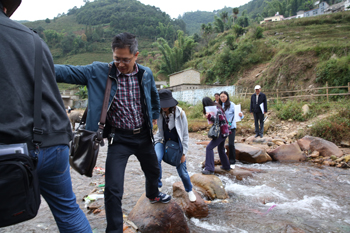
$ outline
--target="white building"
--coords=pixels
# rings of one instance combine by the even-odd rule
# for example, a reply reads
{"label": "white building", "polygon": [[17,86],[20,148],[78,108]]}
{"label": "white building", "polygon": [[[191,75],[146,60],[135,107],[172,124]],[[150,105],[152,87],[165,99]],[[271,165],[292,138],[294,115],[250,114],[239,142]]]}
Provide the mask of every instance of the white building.
{"label": "white building", "polygon": [[350,0],[346,0],[344,3],[344,10],[346,11],[350,10]]}

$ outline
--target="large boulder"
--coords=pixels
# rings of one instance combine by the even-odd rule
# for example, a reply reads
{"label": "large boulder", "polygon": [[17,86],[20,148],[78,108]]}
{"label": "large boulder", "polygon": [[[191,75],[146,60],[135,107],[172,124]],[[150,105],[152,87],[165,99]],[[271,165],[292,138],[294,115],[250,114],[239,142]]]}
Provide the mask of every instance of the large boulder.
{"label": "large boulder", "polygon": [[186,219],[182,210],[180,206],[172,199],[168,204],[158,203],[151,204],[148,198],[143,194],[129,214],[128,219],[134,223],[138,228],[140,232],[145,233],[151,233],[158,232],[156,233],[177,232],[183,232],[185,233],[190,232]]}
{"label": "large boulder", "polygon": [[304,150],[318,151],[321,154],[319,155],[325,157],[329,157],[332,155],[336,155],[334,156],[339,157],[343,156],[343,152],[333,143],[331,142],[318,137],[306,136],[297,141],[301,149]]}
{"label": "large boulder", "polygon": [[221,181],[216,175],[211,175],[195,174],[190,177],[192,184],[196,186],[208,199],[213,200],[217,198],[220,199],[224,199],[228,198],[228,196]]}
{"label": "large boulder", "polygon": [[182,209],[186,216],[190,218],[192,217],[199,218],[203,218],[208,216],[208,211],[209,213],[208,207],[207,205],[199,194],[194,190],[193,191],[196,197],[196,201],[191,203],[188,197],[188,193],[185,190],[182,182],[175,182],[173,185],[173,197],[176,202]]}
{"label": "large boulder", "polygon": [[235,169],[231,169],[230,171],[226,171],[220,168],[220,166],[215,166],[215,168],[214,172],[223,175],[228,175],[230,177],[234,178],[234,177],[238,180],[242,180],[244,178],[251,177],[253,176],[251,171],[243,169],[240,169],[242,168],[236,166]]}
{"label": "large boulder", "polygon": [[236,159],[242,162],[255,163],[264,163],[272,160],[270,156],[268,155],[264,149],[257,148],[252,146],[241,143],[236,143],[235,145],[236,155]]}
{"label": "large boulder", "polygon": [[268,152],[268,153],[271,157],[273,160],[283,162],[297,162],[304,161],[306,160],[306,156],[302,153],[298,144],[299,143],[292,143],[294,144],[284,145],[280,146],[274,150]]}

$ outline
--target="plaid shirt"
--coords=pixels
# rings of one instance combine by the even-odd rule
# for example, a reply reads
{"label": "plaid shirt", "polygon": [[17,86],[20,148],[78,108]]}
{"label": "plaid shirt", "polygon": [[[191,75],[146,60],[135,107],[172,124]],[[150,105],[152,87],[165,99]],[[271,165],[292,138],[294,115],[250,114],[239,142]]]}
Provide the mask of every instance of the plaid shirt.
{"label": "plaid shirt", "polygon": [[142,112],[140,87],[138,81],[137,74],[139,70],[137,65],[135,63],[135,69],[132,73],[128,74],[121,74],[117,68],[116,76],[118,80],[117,85],[117,91],[114,97],[111,105],[109,110],[107,114],[107,118],[112,126],[117,128],[128,129],[134,129],[138,128],[142,126],[144,122],[143,114]]}

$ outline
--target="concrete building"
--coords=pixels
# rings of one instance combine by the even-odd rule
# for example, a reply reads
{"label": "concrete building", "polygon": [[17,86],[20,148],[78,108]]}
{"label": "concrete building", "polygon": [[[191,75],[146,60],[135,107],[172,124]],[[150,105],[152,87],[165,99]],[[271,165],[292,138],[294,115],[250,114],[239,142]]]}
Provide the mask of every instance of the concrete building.
{"label": "concrete building", "polygon": [[264,20],[259,22],[261,23],[259,24],[262,24],[268,22],[273,22],[280,21],[284,20],[284,19],[283,15],[279,15],[278,12],[275,16],[264,18]]}
{"label": "concrete building", "polygon": [[304,11],[298,11],[296,17],[297,18],[303,18],[304,16]]}
{"label": "concrete building", "polygon": [[158,90],[162,89],[167,86],[167,82],[165,81],[155,81],[155,82],[157,89]]}
{"label": "concrete building", "polygon": [[346,11],[350,10],[350,0],[346,0],[344,3],[344,10]]}
{"label": "concrete building", "polygon": [[169,75],[169,86],[171,87],[184,84],[189,84],[194,85],[192,84],[199,85],[200,83],[200,72],[199,72],[196,70],[191,68],[186,70],[185,70],[174,73]]}

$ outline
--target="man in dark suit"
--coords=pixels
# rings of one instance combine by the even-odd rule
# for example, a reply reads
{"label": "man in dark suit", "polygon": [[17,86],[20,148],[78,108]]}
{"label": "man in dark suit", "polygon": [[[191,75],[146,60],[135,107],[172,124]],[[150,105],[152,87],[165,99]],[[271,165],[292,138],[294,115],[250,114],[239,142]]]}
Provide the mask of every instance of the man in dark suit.
{"label": "man in dark suit", "polygon": [[[250,111],[253,115],[254,116],[255,128],[255,134],[256,132],[255,138],[259,136],[262,138],[263,137],[264,127],[264,115],[267,111],[267,101],[266,96],[265,94],[261,92],[261,88],[260,85],[256,85],[255,88],[255,92],[251,97]],[[262,104],[263,102],[263,112],[260,105]],[[260,123],[260,130],[259,127],[259,121]]]}

